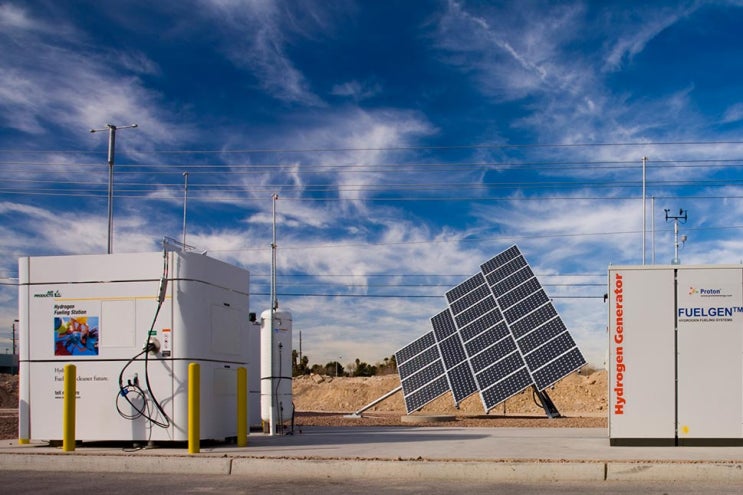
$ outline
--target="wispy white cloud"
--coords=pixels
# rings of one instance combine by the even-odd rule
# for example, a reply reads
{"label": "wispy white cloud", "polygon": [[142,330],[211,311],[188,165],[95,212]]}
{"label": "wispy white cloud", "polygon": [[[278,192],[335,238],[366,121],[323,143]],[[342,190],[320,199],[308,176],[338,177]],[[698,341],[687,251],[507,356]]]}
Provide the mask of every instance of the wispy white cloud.
{"label": "wispy white cloud", "polygon": [[[699,122],[690,95],[694,90],[693,83],[686,83],[681,87],[668,86],[666,93],[649,95],[632,93],[630,88],[618,88],[607,79],[621,71],[660,34],[696,13],[703,4],[698,2],[687,2],[679,6],[645,6],[628,9],[597,9],[586,3],[555,4],[548,2],[530,2],[510,8],[502,5],[489,7],[451,0],[436,26],[435,41],[443,59],[474,81],[476,90],[497,103],[524,101],[524,111],[509,123],[515,128],[535,133],[544,141],[570,143],[635,141],[661,133],[674,133],[676,139],[683,139],[684,133],[698,135],[700,129],[678,128],[676,121]],[[736,115],[732,107],[728,117]]]}
{"label": "wispy white cloud", "polygon": [[[162,107],[160,95],[144,86],[138,74],[157,74],[157,66],[143,54],[118,52],[108,53],[104,49],[98,50],[86,43],[86,33],[77,30],[67,19],[56,19],[53,28],[49,21],[37,19],[36,13],[21,7],[5,4],[0,11],[0,22],[13,27],[0,36],[0,82],[0,120],[5,127],[36,135],[43,134],[53,127],[70,134],[84,134],[91,126],[99,126],[109,122],[122,123],[138,122],[146,132],[135,138],[140,143],[173,143],[189,133],[189,125],[169,126],[174,117]],[[112,64],[111,59],[120,62]]]}
{"label": "wispy white cloud", "polygon": [[668,6],[651,5],[637,6],[631,9],[618,11],[614,10],[607,10],[604,18],[602,27],[608,30],[607,51],[603,68],[609,71],[619,70],[623,64],[631,63],[633,58],[642,52],[649,43],[661,33],[684,18],[692,14],[704,4],[696,0]]}
{"label": "wispy white cloud", "polygon": [[68,34],[75,31],[67,23],[63,21],[52,23],[42,20],[31,15],[27,9],[12,3],[7,2],[0,5],[0,25],[3,29],[3,35],[8,38],[20,44],[26,37],[30,33],[39,34],[39,33],[59,35]]}
{"label": "wispy white cloud", "polygon": [[[389,169],[375,169],[375,165],[398,161],[405,158],[404,152],[393,149],[409,146],[421,138],[435,134],[437,130],[421,112],[393,108],[366,110],[356,107],[345,107],[332,111],[322,111],[305,114],[301,122],[282,122],[282,142],[292,142],[294,148],[312,150],[324,149],[337,151],[325,153],[309,151],[305,153],[293,153],[293,161],[282,169],[282,173],[252,178],[253,183],[267,184],[272,182],[278,186],[275,191],[282,197],[295,198],[306,192],[318,192],[317,188],[333,199],[340,199],[339,209],[364,207],[363,200],[374,192],[369,188],[390,180]],[[273,129],[255,129],[270,142]],[[405,178],[404,171],[396,171],[396,179]],[[360,173],[357,168],[360,164],[365,166],[364,172]],[[276,184],[276,177],[281,177],[283,182]],[[288,186],[285,195],[281,185]]]}
{"label": "wispy white cloud", "polygon": [[[438,22],[435,37],[436,43],[448,62],[474,77],[481,91],[500,102],[522,98],[534,93],[569,90],[574,83],[581,80],[584,69],[563,56],[559,48],[576,37],[571,28],[584,12],[580,4],[554,6],[544,5],[524,9],[522,5],[502,6],[497,9],[484,8],[475,13],[462,3],[452,0]],[[534,15],[536,10],[540,10],[539,15]]]}
{"label": "wispy white cloud", "polygon": [[150,75],[161,76],[161,70],[157,63],[156,63],[146,55],[140,52],[121,52],[114,54],[119,64],[124,70],[129,71],[134,74]]}
{"label": "wispy white cloud", "polygon": [[[53,204],[49,206],[34,206],[24,203],[5,201],[0,203],[0,217],[4,226],[0,228],[4,234],[0,242],[0,249],[9,254],[9,258],[3,261],[13,264],[18,257],[31,255],[96,254],[106,252],[108,227],[105,201],[100,201],[100,209],[59,209]],[[173,215],[172,220],[164,217],[161,208],[140,207],[132,210],[119,199],[115,202],[114,233],[114,252],[138,252],[158,250],[164,235],[180,233],[179,215]],[[17,267],[7,268],[15,273]]]}
{"label": "wispy white cloud", "polygon": [[382,92],[382,86],[377,82],[361,82],[354,80],[343,83],[334,85],[331,91],[331,94],[343,97],[348,97],[357,102],[371,98]]}
{"label": "wispy white cloud", "polygon": [[210,14],[219,22],[223,36],[223,50],[236,65],[253,73],[267,93],[280,100],[295,104],[311,106],[323,106],[324,102],[316,93],[311,84],[288,53],[288,47],[293,41],[293,37],[309,37],[320,27],[326,26],[320,11],[314,11],[311,5],[296,4],[294,7],[309,15],[293,16],[291,9],[278,2],[262,1],[203,0],[202,3]]}
{"label": "wispy white cloud", "polygon": [[740,122],[743,118],[743,103],[735,103],[726,109],[722,119],[722,123],[733,123]]}

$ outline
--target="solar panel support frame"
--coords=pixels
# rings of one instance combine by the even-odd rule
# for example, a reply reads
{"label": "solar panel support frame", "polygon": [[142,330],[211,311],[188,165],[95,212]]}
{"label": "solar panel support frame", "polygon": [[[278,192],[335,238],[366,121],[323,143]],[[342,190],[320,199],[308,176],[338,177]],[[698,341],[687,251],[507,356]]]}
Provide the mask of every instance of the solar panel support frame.
{"label": "solar panel support frame", "polygon": [[557,408],[545,390],[540,391],[533,383],[532,387],[534,394],[538,399],[548,418],[553,419],[562,417]]}
{"label": "solar panel support frame", "polygon": [[367,410],[373,407],[379,403],[394,395],[398,392],[402,391],[402,384],[394,389],[371,402],[355,412],[344,416],[346,418],[363,418],[362,414]]}

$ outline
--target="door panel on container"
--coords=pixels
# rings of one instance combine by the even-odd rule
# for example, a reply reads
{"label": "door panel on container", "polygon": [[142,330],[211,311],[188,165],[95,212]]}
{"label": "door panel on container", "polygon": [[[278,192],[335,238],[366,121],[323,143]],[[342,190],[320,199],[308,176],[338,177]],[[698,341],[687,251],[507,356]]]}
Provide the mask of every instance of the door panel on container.
{"label": "door panel on container", "polygon": [[241,341],[241,319],[242,313],[238,310],[226,307],[222,305],[211,305],[211,350],[213,354],[218,354],[238,356],[242,350]]}
{"label": "door panel on container", "polygon": [[741,423],[743,416],[743,370],[741,356],[743,349],[743,282],[741,269],[689,268],[678,271],[678,438],[740,438],[743,434]]}
{"label": "door panel on container", "polygon": [[103,348],[112,348],[117,347],[132,348],[136,345],[135,338],[135,302],[132,298],[131,300],[124,300],[102,301],[101,320],[101,328],[106,330],[101,332],[100,345]]}
{"label": "door panel on container", "polygon": [[613,267],[609,273],[609,328],[610,348],[609,375],[609,425],[611,438],[666,439],[675,437],[674,312],[674,273],[672,269],[652,269],[633,267]]}

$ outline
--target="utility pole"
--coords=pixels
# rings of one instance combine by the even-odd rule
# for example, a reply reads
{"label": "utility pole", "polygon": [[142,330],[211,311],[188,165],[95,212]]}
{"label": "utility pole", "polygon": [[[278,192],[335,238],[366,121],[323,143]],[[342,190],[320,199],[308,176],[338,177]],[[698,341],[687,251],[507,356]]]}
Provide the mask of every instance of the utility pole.
{"label": "utility pole", "polygon": [[[669,215],[669,209],[664,209],[665,213],[665,217],[666,221],[673,220],[674,222],[674,244],[675,248],[674,253],[674,257],[672,261],[672,265],[676,265],[680,264],[680,260],[678,254],[679,246],[678,225],[680,220],[682,223],[686,223],[688,219],[688,211],[686,210],[680,209],[678,215]],[[682,242],[685,242],[686,236],[682,236]]]}
{"label": "utility pole", "polygon": [[115,139],[117,129],[137,128],[138,124],[133,124],[126,126],[122,126],[118,127],[112,124],[106,124],[106,129],[91,129],[90,132],[94,133],[108,130],[109,134],[108,153],[109,178],[108,183],[108,244],[107,253],[112,255],[113,225],[113,175],[115,151]]}
{"label": "utility pole", "polygon": [[187,205],[188,183],[189,172],[185,171],[187,172],[183,172],[184,180],[184,188],[183,211],[183,230],[182,235],[183,239],[182,240],[184,252],[186,248],[186,223]]}

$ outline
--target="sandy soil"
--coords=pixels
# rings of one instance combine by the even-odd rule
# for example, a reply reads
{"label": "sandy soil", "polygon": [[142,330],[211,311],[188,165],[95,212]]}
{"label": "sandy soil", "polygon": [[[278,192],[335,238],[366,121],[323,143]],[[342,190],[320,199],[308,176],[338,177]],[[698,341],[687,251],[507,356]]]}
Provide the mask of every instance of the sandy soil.
{"label": "sandy soil", "polygon": [[0,374],[0,439],[13,439],[17,438],[17,429],[18,385],[18,375]]}
{"label": "sandy soil", "polygon": [[[452,422],[422,423],[427,426],[540,427],[605,427],[607,423],[607,371],[586,370],[568,376],[546,391],[563,417],[552,419],[547,418],[542,408],[535,402],[531,390],[527,390],[509,399],[492,410],[486,416],[478,393],[463,401],[458,409],[454,407],[451,394],[447,393],[427,405],[415,415],[442,416],[453,416]],[[398,375],[335,378],[325,376],[314,375],[296,378],[293,385],[293,398],[296,410],[294,421],[296,427],[313,426],[345,426],[412,425],[401,422],[406,413],[401,391],[395,394],[364,412],[361,419],[345,418],[346,415],[357,411],[400,385]],[[18,376],[0,373],[0,439],[17,439]]]}
{"label": "sandy soil", "polygon": [[[543,409],[535,402],[531,389],[516,395],[496,407],[486,415],[478,394],[468,397],[456,408],[450,393],[445,394],[427,405],[415,415],[454,416],[454,422],[436,423],[423,423],[427,426],[434,426],[553,427],[605,427],[607,423],[607,374],[605,370],[586,370],[566,377],[547,391],[562,417],[554,419],[547,418]],[[400,385],[399,377],[395,375],[369,377],[343,378],[323,377],[314,375],[294,379],[293,398],[297,413],[295,419],[296,425],[403,425],[401,418],[406,414],[402,393],[397,393],[364,412],[362,420],[345,418],[347,414],[357,411]]]}

